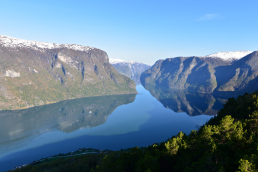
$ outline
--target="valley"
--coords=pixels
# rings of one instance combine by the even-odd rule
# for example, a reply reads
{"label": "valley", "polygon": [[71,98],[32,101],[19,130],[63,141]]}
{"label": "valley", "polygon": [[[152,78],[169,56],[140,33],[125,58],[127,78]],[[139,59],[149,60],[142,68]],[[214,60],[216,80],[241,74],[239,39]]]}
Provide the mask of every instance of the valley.
{"label": "valley", "polygon": [[[201,57],[194,56],[190,57],[178,57],[159,60],[152,66],[139,62],[108,58],[107,53],[99,49],[71,44],[54,44],[23,40],[0,35],[0,78],[0,108],[0,127],[0,165],[5,171],[17,167],[23,170],[50,163],[56,163],[70,159],[77,159],[76,163],[80,161],[80,157],[94,158],[96,162],[104,158],[104,154],[112,155],[118,153],[127,153],[133,150],[135,145],[140,146],[143,152],[149,149],[149,145],[161,146],[166,139],[182,131],[188,135],[195,130],[200,131],[208,120],[213,121],[230,97],[257,90],[257,81],[258,70],[257,65],[258,53],[249,51],[221,52]],[[86,168],[98,170],[95,165],[88,165]],[[81,153],[80,150],[95,150],[88,153]],[[101,150],[109,150],[103,154],[98,154]],[[77,150],[74,156],[73,150]],[[172,141],[168,140],[166,144]]]}
{"label": "valley", "polygon": [[111,64],[118,72],[119,73],[125,76],[126,76],[134,81],[136,85],[140,85],[140,77],[142,73],[151,67],[151,66],[146,64],[134,61],[128,61],[117,59],[110,59],[110,62]]}
{"label": "valley", "polygon": [[54,1],[10,0],[0,2],[0,172],[258,172],[258,64],[257,31],[258,1],[253,0],[245,1],[222,0],[208,1],[187,0],[183,1],[156,0],[144,1],[131,0],[127,1],[108,0],[88,1],[79,0],[71,1]]}

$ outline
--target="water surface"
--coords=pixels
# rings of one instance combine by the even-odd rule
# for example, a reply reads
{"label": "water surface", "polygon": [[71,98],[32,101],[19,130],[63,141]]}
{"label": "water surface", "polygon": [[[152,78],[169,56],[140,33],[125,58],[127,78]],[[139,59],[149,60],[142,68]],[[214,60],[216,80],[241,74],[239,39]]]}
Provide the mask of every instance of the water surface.
{"label": "water surface", "polygon": [[0,111],[0,171],[12,169],[16,166],[24,164],[39,159],[61,153],[65,153],[76,150],[80,148],[90,148],[118,150],[136,146],[141,147],[164,141],[181,131],[189,134],[192,130],[197,129],[212,117],[222,106],[222,100],[215,98],[211,95],[172,90],[166,91],[159,89],[145,89],[140,85],[136,87],[139,94],[94,97],[63,101],[58,103],[22,110],[10,111]]}

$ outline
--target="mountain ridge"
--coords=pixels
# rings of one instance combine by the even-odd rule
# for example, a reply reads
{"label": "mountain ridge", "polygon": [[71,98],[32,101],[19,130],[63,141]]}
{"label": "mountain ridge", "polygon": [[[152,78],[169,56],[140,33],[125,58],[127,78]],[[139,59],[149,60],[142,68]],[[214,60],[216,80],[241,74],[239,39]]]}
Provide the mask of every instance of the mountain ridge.
{"label": "mountain ridge", "polygon": [[93,49],[98,49],[93,47],[80,45],[74,44],[61,44],[44,42],[27,40],[23,39],[16,38],[3,35],[0,35],[0,45],[6,47],[14,49],[17,48],[31,48],[36,50],[53,49],[58,49],[65,48],[82,51],[87,51]]}
{"label": "mountain ridge", "polygon": [[2,78],[0,81],[0,109],[18,109],[31,107],[56,102],[63,100],[84,97],[120,94],[133,94],[137,93],[134,82],[128,78],[119,74],[109,62],[109,58],[106,52],[96,48],[66,44],[59,44],[45,43],[34,41],[29,41],[2,36],[0,40],[0,78]]}
{"label": "mountain ridge", "polygon": [[162,86],[163,87],[175,89],[187,89],[191,91],[194,91],[206,93],[210,93],[214,92],[218,93],[243,92],[245,91],[250,92],[258,89],[258,85],[256,81],[257,80],[258,72],[257,61],[258,63],[258,55],[257,50],[239,59],[231,61],[215,57],[199,57],[195,56],[189,57],[183,57],[169,58],[164,60],[160,60],[155,63],[150,69],[144,72],[141,76],[141,83],[144,85]]}

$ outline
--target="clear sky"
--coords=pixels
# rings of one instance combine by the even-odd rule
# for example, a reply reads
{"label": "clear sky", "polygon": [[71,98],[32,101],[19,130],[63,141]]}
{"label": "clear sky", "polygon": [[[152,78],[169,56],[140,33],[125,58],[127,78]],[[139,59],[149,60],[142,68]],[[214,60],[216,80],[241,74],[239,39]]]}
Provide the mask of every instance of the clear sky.
{"label": "clear sky", "polygon": [[201,56],[210,54],[221,51],[258,50],[258,0],[93,0],[89,1],[85,0],[0,0],[0,34],[23,39],[55,43],[69,43],[95,47],[103,50],[107,52],[110,58],[116,58],[126,60],[134,60],[150,64],[154,64],[158,59],[162,59],[179,56]]}

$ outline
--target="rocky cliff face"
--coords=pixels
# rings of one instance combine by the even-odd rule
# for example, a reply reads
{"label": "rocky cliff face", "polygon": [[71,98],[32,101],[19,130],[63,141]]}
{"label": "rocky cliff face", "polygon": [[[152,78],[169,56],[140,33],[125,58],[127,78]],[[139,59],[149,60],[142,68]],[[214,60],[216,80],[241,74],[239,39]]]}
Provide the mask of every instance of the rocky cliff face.
{"label": "rocky cliff face", "polygon": [[180,57],[175,58],[171,58],[164,60],[160,60],[155,63],[150,69],[144,72],[141,76],[141,83],[144,85],[149,85],[160,86],[168,88],[179,89],[187,89],[192,91],[203,92],[211,92],[217,87],[216,79],[214,74],[215,72],[211,65],[202,59],[195,57],[186,57],[188,58]]}
{"label": "rocky cliff face", "polygon": [[223,66],[215,68],[216,72],[215,74],[217,79],[218,85],[218,86],[215,91],[220,92],[229,92],[234,91],[241,92],[245,91],[246,92],[252,92],[258,89],[258,51],[256,51],[244,57],[243,58],[233,62],[232,65],[227,66]]}
{"label": "rocky cliff face", "polygon": [[215,56],[195,57],[181,57],[171,58],[164,60],[160,60],[155,63],[150,69],[144,72],[141,76],[141,83],[146,86],[146,85],[161,86],[166,88],[175,89],[187,89],[191,91],[194,91],[206,93],[210,93],[214,92],[218,93],[233,92],[231,91],[242,93],[246,92],[250,92],[258,89],[257,77],[258,73],[257,61],[258,63],[258,52],[256,51],[241,58],[223,58]]}
{"label": "rocky cliff face", "polygon": [[130,78],[134,81],[136,85],[139,85],[140,83],[140,75],[145,71],[151,67],[152,66],[143,63],[132,61],[126,61],[118,59],[110,59],[110,62],[115,69],[121,74],[126,76]]}
{"label": "rocky cliff face", "polygon": [[119,74],[109,62],[109,58],[105,52],[99,49],[77,45],[44,43],[32,41],[23,40],[0,35],[0,109],[15,109],[24,108],[51,103],[63,100],[84,97],[118,94],[125,94],[136,93],[135,85],[133,81],[126,77]]}

